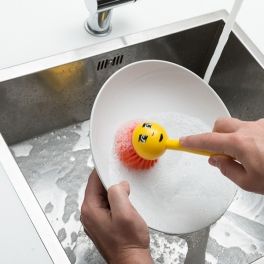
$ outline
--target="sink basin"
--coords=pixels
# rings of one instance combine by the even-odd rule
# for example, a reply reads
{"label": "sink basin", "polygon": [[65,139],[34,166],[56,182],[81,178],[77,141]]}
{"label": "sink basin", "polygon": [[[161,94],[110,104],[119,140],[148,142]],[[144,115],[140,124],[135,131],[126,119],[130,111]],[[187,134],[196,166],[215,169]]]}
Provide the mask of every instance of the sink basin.
{"label": "sink basin", "polygon": [[[89,146],[89,120],[92,107],[95,98],[105,80],[121,67],[133,62],[146,59],[157,59],[170,61],[186,67],[201,77],[203,77],[215,48],[228,14],[224,11],[213,13],[101,43],[95,46],[91,46],[5,69],[0,70],[0,132],[9,146],[25,178],[34,193],[72,263],[82,263],[87,260],[91,263],[104,263],[90,241],[83,233],[79,219],[79,210],[88,176],[93,168],[93,164]],[[171,237],[151,230],[151,244],[153,257],[157,263],[182,263],[204,263],[204,258],[209,263],[250,263],[264,255],[264,240],[258,234],[264,230],[264,201],[262,196],[239,191],[237,198],[228,211],[212,228],[188,235],[181,237]],[[219,62],[211,79],[210,84],[223,100],[232,116],[247,120],[254,120],[264,116],[264,61],[263,56],[237,25],[230,37]],[[189,248],[187,253],[187,243]]]}

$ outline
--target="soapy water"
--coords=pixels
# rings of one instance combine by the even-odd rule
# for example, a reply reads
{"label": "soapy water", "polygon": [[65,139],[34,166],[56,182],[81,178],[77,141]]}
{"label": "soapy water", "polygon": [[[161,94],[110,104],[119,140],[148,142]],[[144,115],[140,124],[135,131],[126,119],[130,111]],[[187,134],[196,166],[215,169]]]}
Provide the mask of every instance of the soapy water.
{"label": "soapy water", "polygon": [[19,157],[25,157],[29,156],[31,151],[33,147],[31,144],[24,143],[24,144],[15,145],[11,147],[10,147],[14,154],[14,156],[18,158]]}
{"label": "soapy water", "polygon": [[[223,177],[217,169],[208,165],[208,159],[207,157],[176,151],[166,151],[153,168],[144,171],[132,170],[125,167],[119,160],[115,152],[110,156],[109,177],[112,185],[126,179],[131,185],[131,200],[139,211],[152,222],[151,218],[161,216],[169,222],[173,221],[173,214],[177,220],[182,222],[183,228],[188,228],[188,224],[202,228],[216,220],[226,209],[230,203],[235,193],[235,186],[227,178]],[[144,118],[147,120],[161,124],[166,130],[170,138],[178,138],[182,136],[212,131],[210,127],[197,118],[178,113],[160,113]],[[195,216],[196,219],[190,220],[190,215]],[[181,220],[179,220],[179,214],[181,214]]]}

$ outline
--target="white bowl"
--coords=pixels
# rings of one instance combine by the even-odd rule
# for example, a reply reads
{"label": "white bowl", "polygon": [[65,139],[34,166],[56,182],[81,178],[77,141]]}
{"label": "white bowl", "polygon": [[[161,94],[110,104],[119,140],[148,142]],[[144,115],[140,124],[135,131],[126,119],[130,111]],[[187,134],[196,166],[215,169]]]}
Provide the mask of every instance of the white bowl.
{"label": "white bowl", "polygon": [[[117,130],[128,121],[142,119],[154,113],[162,113],[167,112],[184,114],[199,119],[208,126],[211,131],[215,120],[219,117],[229,117],[230,115],[224,104],[212,88],[199,77],[188,70],[178,65],[163,61],[150,60],[133,63],[121,69],[114,74],[105,82],[96,99],[92,111],[90,125],[90,132],[91,147],[95,165],[101,180],[106,188],[123,180],[129,180],[131,187],[131,193],[130,198],[133,204],[151,228],[170,234],[178,234],[194,232],[210,225],[219,219],[227,209],[233,199],[236,192],[236,186],[230,181],[220,174],[218,170],[208,165],[207,160],[196,155],[184,154],[177,152],[167,154],[177,157],[174,164],[171,168],[157,167],[161,175],[151,177],[147,172],[139,173],[141,177],[134,177],[130,175],[130,171],[123,169],[123,175],[117,175],[112,172],[113,165],[111,160],[115,135]],[[187,173],[183,165],[189,158],[190,165]],[[197,164],[201,162],[200,169],[192,168],[192,164]],[[185,172],[189,175],[184,180]],[[170,177],[175,172],[175,177]],[[176,166],[178,161],[180,167]]]}

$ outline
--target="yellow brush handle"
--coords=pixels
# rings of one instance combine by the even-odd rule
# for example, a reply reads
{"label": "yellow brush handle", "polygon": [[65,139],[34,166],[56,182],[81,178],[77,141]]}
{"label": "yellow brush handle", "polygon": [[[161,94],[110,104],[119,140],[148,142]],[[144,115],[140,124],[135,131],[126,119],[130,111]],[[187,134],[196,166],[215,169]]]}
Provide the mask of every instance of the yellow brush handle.
{"label": "yellow brush handle", "polygon": [[213,152],[202,150],[197,150],[188,148],[181,145],[179,139],[168,139],[166,142],[166,148],[168,149],[182,151],[191,153],[200,155],[207,156],[219,155],[221,154]]}

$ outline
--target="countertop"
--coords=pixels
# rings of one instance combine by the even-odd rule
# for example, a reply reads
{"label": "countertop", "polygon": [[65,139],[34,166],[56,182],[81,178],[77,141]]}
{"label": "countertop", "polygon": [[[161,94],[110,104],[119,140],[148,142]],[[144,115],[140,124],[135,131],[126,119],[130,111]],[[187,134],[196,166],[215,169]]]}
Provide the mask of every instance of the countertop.
{"label": "countertop", "polygon": [[[163,25],[223,9],[230,11],[234,2],[230,0],[188,0],[184,1],[174,0],[140,0],[133,4],[126,5],[115,9],[113,13],[112,24],[113,29],[111,34],[106,37],[94,37],[88,34],[84,29],[84,22],[89,14],[86,8],[83,0],[48,0],[44,1],[36,0],[1,0],[0,6],[0,69],[23,63],[67,51],[112,39],[124,35],[130,34]],[[237,22],[264,54],[264,38],[263,33],[264,21],[262,18],[264,8],[264,4],[263,0],[245,0],[238,18]]]}

